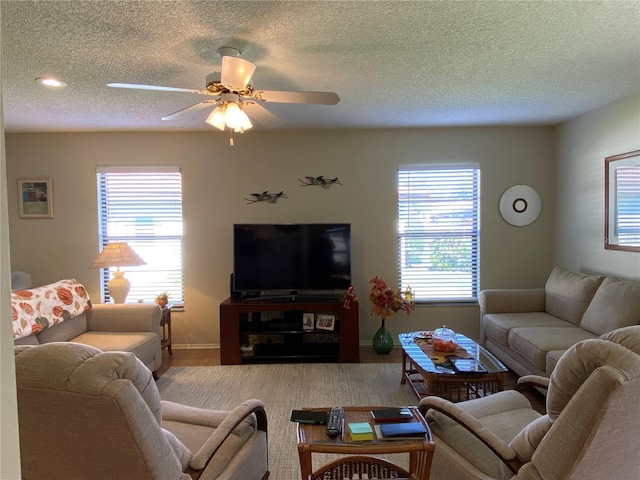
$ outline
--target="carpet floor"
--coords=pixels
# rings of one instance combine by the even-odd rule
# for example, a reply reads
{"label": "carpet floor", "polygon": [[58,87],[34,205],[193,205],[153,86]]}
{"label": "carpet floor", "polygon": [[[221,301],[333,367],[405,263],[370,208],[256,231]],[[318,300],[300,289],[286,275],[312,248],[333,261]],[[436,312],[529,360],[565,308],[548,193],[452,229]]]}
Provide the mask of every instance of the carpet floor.
{"label": "carpet floor", "polygon": [[[224,410],[230,410],[246,399],[257,398],[264,402],[268,420],[269,462],[272,480],[298,480],[300,476],[296,436],[296,424],[289,421],[291,410],[306,407],[350,406],[355,405],[388,406],[416,405],[416,399],[408,386],[400,384],[401,368],[399,363],[374,363],[370,364],[279,364],[190,367],[172,367],[158,379],[157,385],[162,399],[197,407]],[[336,457],[329,455],[314,455],[314,469]],[[393,461],[407,469],[408,455],[391,457]]]}

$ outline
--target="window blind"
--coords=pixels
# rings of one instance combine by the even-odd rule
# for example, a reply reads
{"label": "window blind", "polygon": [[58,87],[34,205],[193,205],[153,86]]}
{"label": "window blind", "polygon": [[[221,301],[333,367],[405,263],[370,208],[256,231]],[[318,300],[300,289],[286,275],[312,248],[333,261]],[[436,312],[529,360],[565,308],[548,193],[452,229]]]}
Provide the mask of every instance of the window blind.
{"label": "window blind", "polygon": [[477,300],[479,267],[479,169],[475,166],[421,166],[401,167],[398,171],[398,201],[399,283],[402,289],[411,286],[417,302],[469,302]]}
{"label": "window blind", "polygon": [[[170,303],[183,304],[183,228],[181,174],[178,167],[100,167],[97,171],[99,199],[99,221],[101,246],[117,241],[126,242],[147,264],[136,267],[121,267],[131,284],[131,289],[127,298],[127,303],[139,301],[152,302],[159,293],[168,291]],[[106,285],[111,275],[108,269],[104,269],[101,285],[104,302],[110,301]]]}
{"label": "window blind", "polygon": [[618,238],[618,243],[631,246],[640,246],[640,167],[634,166],[622,166],[615,169],[616,200],[615,233]]}

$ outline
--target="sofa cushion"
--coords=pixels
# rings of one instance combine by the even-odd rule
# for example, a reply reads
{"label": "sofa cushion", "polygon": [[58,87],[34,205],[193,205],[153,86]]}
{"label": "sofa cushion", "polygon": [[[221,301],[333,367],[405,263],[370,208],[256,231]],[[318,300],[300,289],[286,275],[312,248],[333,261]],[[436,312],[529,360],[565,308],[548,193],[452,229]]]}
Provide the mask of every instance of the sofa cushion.
{"label": "sofa cushion", "polygon": [[583,316],[580,326],[585,329],[597,335],[601,335],[619,328],[633,325],[640,324],[640,282],[626,281],[621,281],[613,277],[606,277],[598,289]]}
{"label": "sofa cushion", "polygon": [[69,340],[71,342],[89,345],[106,352],[111,351],[123,351],[132,352],[148,366],[148,359],[152,359],[155,357],[160,339],[155,333],[147,332],[109,332],[89,331]]}
{"label": "sofa cushion", "polygon": [[37,336],[39,343],[63,342],[87,332],[86,312],[55,325],[55,328],[47,328],[38,333]]}
{"label": "sofa cushion", "polygon": [[570,324],[551,315],[545,312],[532,312],[528,313],[514,313],[484,314],[482,321],[482,326],[483,330],[486,334],[504,345],[508,345],[509,331],[513,328],[534,326],[539,327],[557,327],[570,326]]}
{"label": "sofa cushion", "polygon": [[509,334],[509,347],[516,352],[528,359],[539,368],[546,371],[546,361],[547,353],[551,351],[567,349],[573,345],[583,340],[592,339],[598,337],[580,327],[572,326],[565,327],[525,327],[512,329]]}
{"label": "sofa cushion", "polygon": [[545,310],[552,315],[569,322],[575,325],[579,325],[583,315],[597,290],[603,280],[604,276],[593,276],[575,272],[566,269],[562,267],[556,266],[551,273],[545,285]]}

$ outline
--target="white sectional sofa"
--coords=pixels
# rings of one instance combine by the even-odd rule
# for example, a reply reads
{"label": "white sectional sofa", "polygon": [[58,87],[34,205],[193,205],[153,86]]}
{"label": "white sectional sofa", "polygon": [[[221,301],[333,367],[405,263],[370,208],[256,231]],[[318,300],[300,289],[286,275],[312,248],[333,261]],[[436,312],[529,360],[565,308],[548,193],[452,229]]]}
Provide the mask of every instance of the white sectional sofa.
{"label": "white sectional sofa", "polygon": [[622,327],[640,324],[640,282],[622,280],[611,276],[589,275],[568,270],[559,266],[553,269],[544,288],[532,289],[495,289],[482,291],[479,296],[481,319],[481,343],[511,369],[520,375],[532,374],[549,376],[561,355],[571,346],[583,340],[595,338]]}

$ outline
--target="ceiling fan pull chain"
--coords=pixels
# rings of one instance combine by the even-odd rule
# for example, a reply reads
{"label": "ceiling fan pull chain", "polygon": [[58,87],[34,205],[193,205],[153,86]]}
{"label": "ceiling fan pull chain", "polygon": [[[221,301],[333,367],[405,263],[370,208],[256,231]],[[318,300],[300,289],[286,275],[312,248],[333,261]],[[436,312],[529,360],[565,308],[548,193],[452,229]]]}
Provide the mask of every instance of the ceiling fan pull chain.
{"label": "ceiling fan pull chain", "polygon": [[230,146],[234,146],[233,131],[233,129],[230,129],[230,143],[229,141]]}

